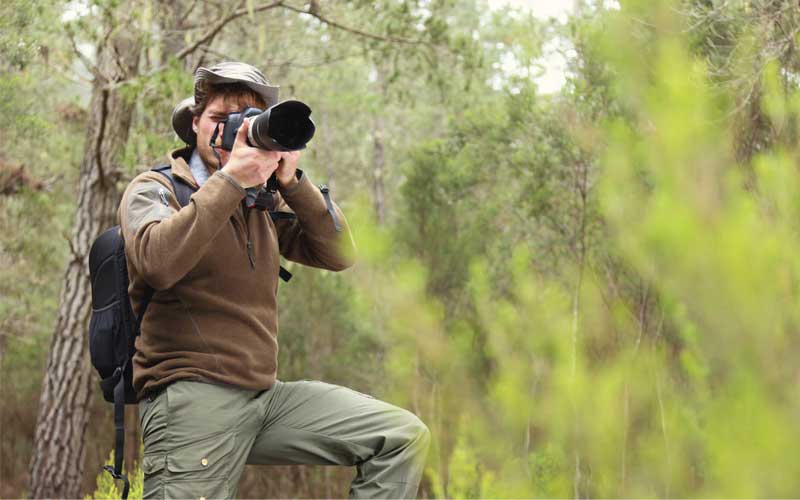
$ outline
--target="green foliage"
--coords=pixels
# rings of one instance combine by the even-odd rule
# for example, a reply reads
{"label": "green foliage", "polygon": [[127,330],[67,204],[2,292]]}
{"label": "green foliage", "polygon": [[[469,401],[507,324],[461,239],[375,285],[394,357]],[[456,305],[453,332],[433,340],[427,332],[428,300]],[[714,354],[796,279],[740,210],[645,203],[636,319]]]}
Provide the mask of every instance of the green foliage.
{"label": "green foliage", "polygon": [[60,1],[48,0],[36,0],[34,1],[8,1],[0,4],[0,55],[0,71],[5,72],[11,70],[23,70],[33,64],[38,57],[49,50],[45,36],[53,31],[54,15],[64,3]]}
{"label": "green foliage", "polygon": [[338,274],[288,265],[286,266],[294,275],[290,283],[281,285],[279,293],[281,336],[281,378],[288,380],[314,378],[347,385],[370,392],[379,391],[383,368],[381,362],[383,346],[377,332],[357,314],[351,300],[352,284]]}
{"label": "green foliage", "polygon": [[61,2],[2,2],[0,37],[0,112],[5,118],[0,126],[0,182],[4,191],[16,176],[27,180],[0,195],[0,339],[0,391],[5,402],[0,421],[3,437],[0,472],[4,485],[7,478],[24,478],[31,450],[31,426],[35,419],[39,389],[62,284],[63,267],[69,257],[66,235],[74,208],[73,184],[78,175],[76,166],[83,139],[82,114],[63,78],[42,66],[45,61],[55,65],[60,53],[54,47],[59,37],[52,24],[53,8]]}
{"label": "green foliage", "polygon": [[[800,441],[796,332],[798,328],[800,181],[797,168],[800,115],[796,32],[800,18],[792,2],[623,1],[618,9],[601,0],[585,2],[566,25],[543,24],[513,9],[487,14],[484,2],[320,2],[323,17],[374,36],[363,36],[285,8],[250,14],[220,33],[208,53],[190,60],[175,60],[168,6],[148,1],[127,21],[145,40],[144,76],[122,84],[123,93],[136,103],[135,120],[122,163],[128,177],[160,160],[177,142],[167,120],[171,106],[192,92],[187,70],[223,57],[264,62],[269,78],[282,85],[282,96],[309,101],[319,130],[301,164],[315,182],[329,182],[353,229],[361,262],[343,275],[291,267],[296,279],[280,288],[282,378],[320,378],[368,392],[415,411],[432,430],[433,441],[424,484],[425,494],[437,497],[737,497],[798,496],[800,471],[793,446]],[[76,59],[65,39],[36,16],[56,2],[4,3],[0,110],[15,119],[0,126],[5,141],[2,162],[23,166],[38,179],[55,178],[50,191],[25,190],[0,199],[0,243],[0,315],[3,319],[4,424],[31,421],[35,397],[57,301],[61,268],[71,255],[66,242],[85,126],[85,89],[54,75],[49,65],[68,68]],[[558,95],[542,96],[533,80],[544,45],[558,36],[569,48],[567,84]],[[103,40],[96,17],[113,15],[120,2],[104,2],[66,26],[79,43]],[[196,40],[203,26],[201,9],[189,14],[181,42]],[[91,498],[114,498],[120,493],[104,471]],[[386,218],[376,225],[375,181],[380,172],[385,194]],[[21,439],[3,447],[3,457],[27,456],[29,445]],[[508,57],[520,68],[513,76],[498,70]],[[135,469],[133,498],[141,494],[141,469]],[[15,436],[30,431],[16,423]]]}
{"label": "green foliage", "polygon": [[[558,101],[540,106],[523,92],[505,98],[508,108],[476,109],[477,121],[466,114],[441,138],[410,158],[404,192],[406,220],[396,244],[386,232],[360,230],[371,251],[363,300],[378,300],[392,340],[387,367],[396,386],[392,394],[423,416],[435,438],[427,475],[437,496],[468,497],[601,497],[792,496],[798,491],[798,462],[791,460],[800,402],[792,382],[798,375],[791,333],[797,329],[797,188],[796,150],[797,88],[782,84],[775,64],[764,73],[763,112],[780,133],[781,145],[757,155],[752,164],[739,164],[737,117],[728,111],[737,98],[720,90],[706,66],[688,48],[670,3],[628,2],[619,13],[605,13],[585,35],[593,63],[573,79],[564,99],[581,99],[570,116]],[[525,179],[526,170],[553,194],[519,199],[534,225],[539,216],[567,236],[543,246],[541,235],[513,227],[502,230],[481,219],[483,210],[497,217],[512,197],[492,191],[492,175],[514,172],[501,153],[521,128],[526,133],[513,155],[520,168],[514,180]],[[507,244],[514,233],[525,243],[503,262],[491,261],[494,238]],[[401,241],[409,246],[407,259],[386,255]],[[546,247],[566,249],[566,257],[547,261]],[[550,112],[552,123],[528,118]],[[620,289],[632,275],[640,284]],[[594,88],[588,99],[579,91]],[[584,174],[591,182],[575,184]]]}
{"label": "green foliage", "polygon": [[[96,476],[96,488],[93,493],[84,496],[84,500],[112,500],[121,498],[124,484],[121,480],[117,481],[107,471],[103,470]],[[134,463],[130,473],[128,474],[129,486],[128,498],[132,500],[140,500],[143,496],[143,490],[144,474],[139,463]],[[113,449],[104,465],[113,467],[114,461],[114,453]],[[144,451],[140,449],[140,457]]]}

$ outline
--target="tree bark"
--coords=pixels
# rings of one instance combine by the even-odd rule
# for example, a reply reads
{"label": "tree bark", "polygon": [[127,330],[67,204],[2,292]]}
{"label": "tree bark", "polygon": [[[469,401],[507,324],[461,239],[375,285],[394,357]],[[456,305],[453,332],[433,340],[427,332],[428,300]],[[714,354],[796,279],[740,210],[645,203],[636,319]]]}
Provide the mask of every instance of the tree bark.
{"label": "tree bark", "polygon": [[[88,258],[91,242],[105,229],[113,225],[119,198],[116,182],[120,175],[118,162],[128,137],[133,111],[133,101],[123,98],[119,88],[110,88],[109,84],[134,77],[137,73],[141,45],[138,39],[133,39],[121,31],[113,32],[98,43],[96,71],[90,104],[90,116],[78,186],[77,207],[73,232],[70,242],[72,256],[66,267],[57,320],[51,344],[40,400],[30,467],[30,498],[80,498],[85,455],[85,436],[92,394],[98,390],[96,377],[88,358],[87,326],[91,308],[91,295],[88,271]],[[113,435],[109,435],[109,442],[113,444]]]}
{"label": "tree bark", "polygon": [[[385,139],[385,127],[382,112],[382,105],[375,111],[374,120],[373,145],[372,157],[373,199],[377,225],[381,225],[385,224],[385,150],[384,137]],[[377,63],[375,67],[377,78],[376,84],[379,90],[379,98],[381,103],[387,102],[388,92],[388,85],[386,81],[385,74],[386,69],[383,64]]]}
{"label": "tree bark", "polygon": [[373,197],[377,224],[382,226],[385,222],[385,207],[384,184],[385,152],[383,140],[384,134],[384,125],[382,116],[378,113],[375,118],[373,137],[373,153],[372,157],[373,171]]}

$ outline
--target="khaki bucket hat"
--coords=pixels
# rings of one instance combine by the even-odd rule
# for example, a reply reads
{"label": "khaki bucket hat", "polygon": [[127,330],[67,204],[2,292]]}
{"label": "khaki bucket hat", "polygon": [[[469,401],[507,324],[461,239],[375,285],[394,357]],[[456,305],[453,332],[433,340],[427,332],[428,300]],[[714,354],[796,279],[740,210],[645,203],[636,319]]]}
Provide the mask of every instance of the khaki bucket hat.
{"label": "khaki bucket hat", "polygon": [[194,96],[182,100],[174,109],[172,115],[172,126],[179,138],[189,145],[194,145],[196,141],[196,135],[192,127],[192,117],[191,108],[197,102],[201,101],[205,95],[209,85],[232,83],[243,83],[264,98],[268,108],[277,103],[279,86],[271,85],[261,71],[249,64],[238,62],[222,62],[208,68],[201,67],[195,72],[194,83]]}

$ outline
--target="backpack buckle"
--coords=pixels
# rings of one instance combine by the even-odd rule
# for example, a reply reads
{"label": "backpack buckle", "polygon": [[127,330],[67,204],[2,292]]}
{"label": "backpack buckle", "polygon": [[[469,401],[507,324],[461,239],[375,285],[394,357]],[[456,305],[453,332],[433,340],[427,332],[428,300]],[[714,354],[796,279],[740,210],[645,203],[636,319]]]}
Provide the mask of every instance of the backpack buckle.
{"label": "backpack buckle", "polygon": [[105,378],[100,381],[100,386],[104,393],[113,393],[113,391],[123,374],[123,368],[118,366],[110,377]]}
{"label": "backpack buckle", "polygon": [[116,480],[121,480],[124,482],[124,486],[122,494],[122,499],[127,499],[129,491],[130,484],[127,476],[121,473],[116,472],[113,466],[108,465],[104,465],[103,469],[110,473],[112,477]]}

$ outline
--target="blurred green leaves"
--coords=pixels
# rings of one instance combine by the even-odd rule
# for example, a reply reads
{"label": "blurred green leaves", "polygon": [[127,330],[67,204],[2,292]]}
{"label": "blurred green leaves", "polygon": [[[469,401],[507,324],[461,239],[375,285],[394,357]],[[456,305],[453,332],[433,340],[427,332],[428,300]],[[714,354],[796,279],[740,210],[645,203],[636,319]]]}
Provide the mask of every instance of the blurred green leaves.
{"label": "blurred green leaves", "polygon": [[[303,161],[315,182],[336,181],[335,198],[346,213],[359,251],[359,263],[341,275],[291,267],[297,278],[281,289],[281,377],[316,377],[352,386],[413,410],[431,428],[434,439],[423,488],[436,497],[783,497],[800,493],[798,380],[800,185],[797,166],[800,101],[796,53],[799,16],[792,2],[625,1],[618,8],[586,1],[565,26],[541,25],[531,18],[504,12],[486,16],[478,2],[345,2],[323,12],[345,25],[425,43],[392,45],[353,38],[305,15],[274,11],[257,37],[231,31],[220,45],[233,56],[267,61],[286,92],[311,100],[320,131]],[[53,236],[69,224],[68,190],[51,194],[28,192],[2,199],[4,229],[2,292],[25,300],[0,302],[10,332],[46,334],[58,287],[51,271],[70,256],[64,240]],[[0,77],[3,110],[18,120],[4,128],[13,160],[40,144],[29,168],[36,173],[69,172],[79,153],[81,117],[52,121],[51,104],[36,106],[47,83],[38,67]],[[124,161],[131,175],[177,144],[163,113],[192,91],[184,65],[161,52],[154,35],[148,54],[166,67],[124,86],[139,113]],[[541,95],[532,79],[520,75],[493,86],[492,74],[506,53],[531,70],[551,37],[561,37],[570,49],[568,83],[559,95]],[[376,151],[383,147],[387,217],[380,226],[375,221]],[[43,340],[13,345],[14,381],[21,381]],[[27,46],[9,51],[5,67],[17,65]],[[158,20],[155,4],[147,4],[138,21]],[[13,26],[30,27],[31,11],[20,11]],[[0,40],[10,48],[10,30]]]}
{"label": "blurred green leaves", "polygon": [[[672,2],[626,2],[620,11],[607,13],[595,22],[612,29],[589,32],[598,44],[593,67],[573,79],[601,77],[594,85],[609,84],[617,101],[599,112],[594,103],[579,100],[574,114],[550,115],[563,104],[506,96],[507,108],[493,104],[457,115],[447,137],[432,142],[410,159],[403,193],[407,212],[399,237],[420,265],[403,265],[379,272],[380,261],[371,261],[373,276],[391,283],[379,296],[384,320],[398,323],[387,351],[403,399],[432,427],[435,442],[428,474],[438,495],[460,497],[596,496],[601,497],[790,496],[798,492],[798,462],[791,458],[800,414],[793,334],[797,329],[797,249],[796,85],[787,85],[776,64],[765,67],[763,107],[778,132],[775,147],[756,155],[751,165],[740,165],[737,118],[731,110],[738,96],[718,87],[706,64],[691,51]],[[545,220],[566,237],[548,241],[566,252],[543,268],[542,236],[528,229]],[[532,215],[519,225],[502,217],[514,201]],[[549,186],[552,200],[536,189],[517,191],[529,174],[532,185]],[[574,251],[581,240],[591,242],[585,261]],[[588,162],[588,185],[574,182],[582,179],[581,162]],[[581,98],[582,84],[571,87],[568,98]],[[639,284],[620,288],[633,275]],[[504,153],[513,146],[512,161]]]}

